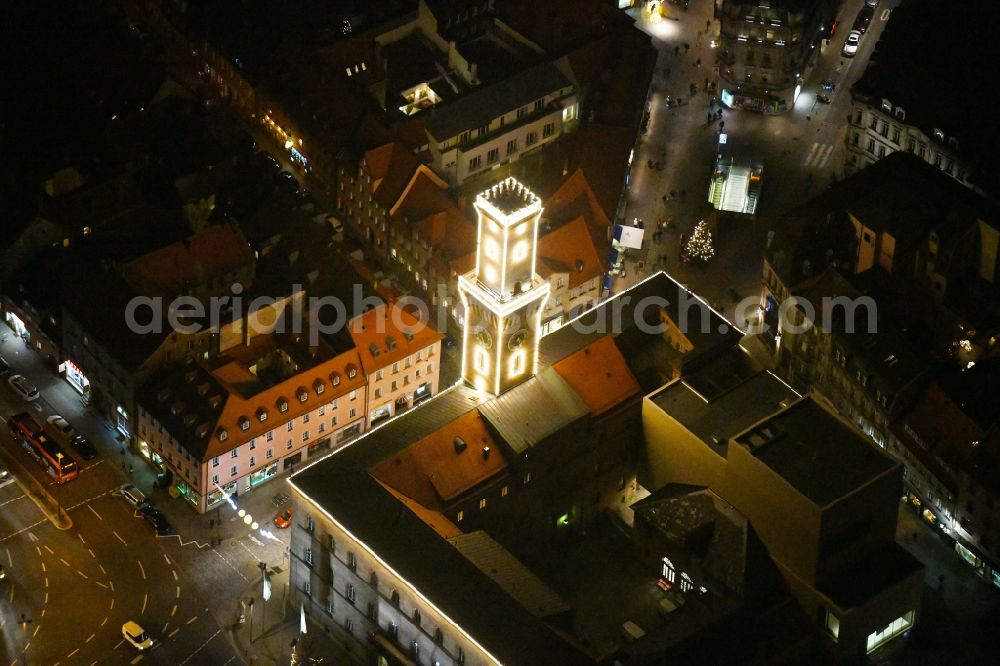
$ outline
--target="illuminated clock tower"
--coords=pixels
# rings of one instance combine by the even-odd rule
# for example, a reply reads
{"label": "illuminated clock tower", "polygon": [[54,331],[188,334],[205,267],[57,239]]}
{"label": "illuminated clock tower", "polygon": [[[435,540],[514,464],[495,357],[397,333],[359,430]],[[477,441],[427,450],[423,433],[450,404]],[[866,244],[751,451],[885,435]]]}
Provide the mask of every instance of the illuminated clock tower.
{"label": "illuminated clock tower", "polygon": [[498,395],[536,374],[542,312],[550,292],[549,284],[535,273],[538,223],[542,210],[541,200],[521,183],[511,177],[478,195],[474,204],[478,215],[478,243],[475,269],[458,277],[458,288],[465,310],[465,324],[463,335],[462,378],[475,388]]}

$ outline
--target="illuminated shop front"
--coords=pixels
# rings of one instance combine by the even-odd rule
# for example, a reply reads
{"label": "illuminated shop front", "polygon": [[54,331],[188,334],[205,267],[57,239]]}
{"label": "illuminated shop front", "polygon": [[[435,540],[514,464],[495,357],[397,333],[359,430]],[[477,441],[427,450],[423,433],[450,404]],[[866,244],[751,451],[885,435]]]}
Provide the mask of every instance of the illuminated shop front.
{"label": "illuminated shop front", "polygon": [[162,472],[163,466],[163,459],[157,452],[152,449],[144,439],[139,439],[137,447],[139,454],[147,461],[157,466]]}
{"label": "illuminated shop front", "polygon": [[227,497],[235,497],[237,493],[236,481],[233,481],[220,488],[216,487],[208,494],[206,504],[209,508],[227,499]]}
{"label": "illuminated shop front", "polygon": [[301,151],[303,146],[303,142],[301,138],[297,138],[290,133],[273,120],[269,112],[263,115],[261,122],[268,130],[283,146],[288,152],[290,160],[294,163],[306,169],[310,168],[308,158]]}
{"label": "illuminated shop front", "polygon": [[867,638],[866,652],[870,653],[900,635],[913,626],[915,614],[912,610],[901,616],[878,631],[871,633]]}
{"label": "illuminated shop front", "polygon": [[254,471],[249,475],[247,489],[255,487],[275,476],[278,472],[278,462],[275,461],[266,466]]}
{"label": "illuminated shop front", "polygon": [[72,359],[67,358],[65,362],[60,365],[59,370],[69,384],[80,393],[85,396],[89,394],[90,390],[90,382],[79,366],[74,363]]}
{"label": "illuminated shop front", "polygon": [[8,326],[19,336],[26,339],[29,333],[25,324],[15,313],[7,309],[4,313],[4,319]]}
{"label": "illuminated shop front", "polygon": [[115,416],[116,427],[120,433],[126,437],[131,437],[130,422],[128,413],[121,404],[116,405]]}
{"label": "illuminated shop front", "polygon": [[181,481],[177,481],[176,487],[178,494],[186,500],[196,508],[199,508],[200,496],[189,486],[185,483]]}

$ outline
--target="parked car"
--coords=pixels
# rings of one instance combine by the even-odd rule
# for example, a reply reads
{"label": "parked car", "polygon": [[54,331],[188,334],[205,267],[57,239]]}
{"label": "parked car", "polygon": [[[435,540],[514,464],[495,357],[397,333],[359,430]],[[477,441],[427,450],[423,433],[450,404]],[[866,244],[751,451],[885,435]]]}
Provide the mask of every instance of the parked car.
{"label": "parked car", "polygon": [[299,188],[299,184],[294,175],[286,171],[281,171],[275,181],[275,188],[279,191],[291,195],[295,195]]}
{"label": "parked car", "polygon": [[274,523],[278,528],[283,529],[290,527],[292,520],[292,507],[289,506],[274,518]]}
{"label": "parked car", "polygon": [[848,35],[842,50],[843,55],[846,56],[852,57],[856,55],[861,39],[861,33],[856,30],[852,30]]}
{"label": "parked car", "polygon": [[4,580],[6,576],[6,573],[4,568],[3,565],[0,565],[0,580]]}
{"label": "parked car", "polygon": [[81,435],[76,435],[71,441],[71,445],[78,451],[84,460],[93,460],[97,455],[97,451],[95,446],[85,437]]}
{"label": "parked car", "polygon": [[14,374],[7,380],[10,385],[24,400],[31,401],[38,399],[39,395],[38,389],[34,386],[22,375],[18,374]]}
{"label": "parked car", "polygon": [[6,468],[0,467],[0,483],[4,483],[11,478],[9,471]]}
{"label": "parked car", "polygon": [[161,535],[170,533],[172,528],[165,516],[151,504],[147,504],[142,507],[141,512],[144,518],[153,528],[157,534]]}
{"label": "parked car", "polygon": [[878,0],[866,0],[865,5],[868,7],[874,8],[878,5]]}
{"label": "parked car", "polygon": [[128,621],[122,625],[122,634],[126,641],[140,651],[145,651],[153,647],[154,642],[145,632],[143,628],[137,623],[133,621]]}
{"label": "parked car", "polygon": [[132,484],[124,484],[119,487],[117,493],[122,496],[125,500],[135,508],[139,508],[145,505],[147,502],[145,495],[137,488]]}
{"label": "parked car", "polygon": [[833,91],[835,87],[834,81],[828,80],[823,80],[821,83],[821,88],[825,91]]}
{"label": "parked car", "polygon": [[862,34],[866,32],[873,18],[874,12],[873,7],[865,6],[860,11],[856,18],[853,26],[853,30],[856,30]]}
{"label": "parked car", "polygon": [[60,437],[67,441],[71,441],[77,434],[74,428],[64,418],[59,415],[52,415],[47,418],[47,421],[50,425]]}
{"label": "parked car", "polygon": [[12,371],[11,367],[7,361],[0,355],[0,376],[5,376]]}

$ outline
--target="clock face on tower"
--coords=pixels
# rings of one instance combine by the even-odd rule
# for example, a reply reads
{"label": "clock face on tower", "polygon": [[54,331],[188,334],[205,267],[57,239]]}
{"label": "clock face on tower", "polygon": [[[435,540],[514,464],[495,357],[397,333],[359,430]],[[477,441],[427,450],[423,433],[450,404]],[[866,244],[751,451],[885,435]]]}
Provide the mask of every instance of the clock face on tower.
{"label": "clock face on tower", "polygon": [[489,332],[484,330],[480,330],[476,335],[476,341],[484,350],[488,350],[492,349],[493,343],[493,339]]}
{"label": "clock face on tower", "polygon": [[529,330],[522,328],[509,338],[507,346],[510,351],[514,351],[521,347],[527,340],[529,336]]}

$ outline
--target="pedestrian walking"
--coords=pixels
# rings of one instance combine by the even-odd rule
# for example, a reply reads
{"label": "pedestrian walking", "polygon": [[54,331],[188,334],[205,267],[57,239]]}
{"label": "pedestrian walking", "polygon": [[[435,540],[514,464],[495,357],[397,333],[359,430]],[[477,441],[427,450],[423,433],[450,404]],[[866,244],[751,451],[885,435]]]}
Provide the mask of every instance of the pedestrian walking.
{"label": "pedestrian walking", "polygon": [[696,67],[699,67],[700,69],[701,64],[701,60],[699,57],[696,61]]}
{"label": "pedestrian walking", "polygon": [[679,51],[680,47],[679,46],[675,46],[674,51],[675,56],[679,55]]}
{"label": "pedestrian walking", "polygon": [[708,90],[708,78],[706,77],[703,84],[703,90]]}
{"label": "pedestrian walking", "polygon": [[690,44],[685,42],[683,45],[686,53],[689,52],[690,46]]}
{"label": "pedestrian walking", "polygon": [[706,23],[706,30],[710,29],[711,25],[711,20],[707,20]]}
{"label": "pedestrian walking", "polygon": [[128,471],[130,475],[133,474],[134,470],[133,466],[130,464],[128,467]]}
{"label": "pedestrian walking", "polygon": [[666,204],[667,200],[667,196],[665,193],[661,198],[664,204]]}
{"label": "pedestrian walking", "polygon": [[724,128],[725,124],[725,122],[720,120],[719,123],[719,129],[721,132]]}
{"label": "pedestrian walking", "polygon": [[713,112],[708,112],[707,116],[707,120],[706,127],[710,126],[713,120],[714,116]]}

